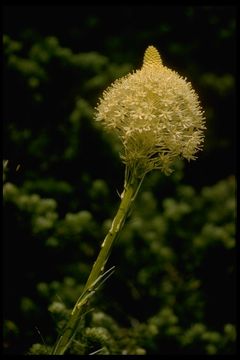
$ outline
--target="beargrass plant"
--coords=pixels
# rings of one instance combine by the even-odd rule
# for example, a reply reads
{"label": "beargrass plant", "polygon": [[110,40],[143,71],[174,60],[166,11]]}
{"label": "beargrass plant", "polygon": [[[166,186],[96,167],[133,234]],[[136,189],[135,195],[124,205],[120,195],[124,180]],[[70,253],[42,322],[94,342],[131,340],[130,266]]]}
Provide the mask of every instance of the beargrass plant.
{"label": "beargrass plant", "polygon": [[190,160],[194,160],[198,151],[202,149],[204,137],[205,122],[202,109],[197,95],[190,83],[176,72],[163,65],[160,55],[154,46],[149,46],[145,53],[142,68],[117,80],[105,90],[97,106],[95,120],[121,142],[121,157],[125,165],[125,172],[124,185],[120,204],[109,231],[102,243],[99,254],[93,266],[83,291],[76,303],[64,328],[52,351],[52,355],[63,355],[73,340],[82,316],[86,313],[90,298],[98,288],[114,271],[114,267],[105,270],[106,265],[113,243],[120,233],[146,174],[155,169],[159,170],[168,176],[172,171],[172,166],[175,160],[180,157]]}

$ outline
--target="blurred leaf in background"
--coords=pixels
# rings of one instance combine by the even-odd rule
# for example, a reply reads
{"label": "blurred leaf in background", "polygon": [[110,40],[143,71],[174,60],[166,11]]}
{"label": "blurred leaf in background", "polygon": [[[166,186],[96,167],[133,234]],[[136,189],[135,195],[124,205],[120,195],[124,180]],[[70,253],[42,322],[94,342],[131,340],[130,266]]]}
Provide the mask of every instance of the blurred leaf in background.
{"label": "blurred leaf in background", "polygon": [[116,265],[117,270],[93,300],[94,309],[84,319],[70,353],[82,355],[87,354],[234,354],[236,341],[235,262],[236,189],[235,178],[235,96],[236,8],[232,6],[171,6],[118,6],[5,6],[4,11],[3,62],[4,84],[3,151],[4,165],[3,203],[4,237],[3,247],[4,261],[3,293],[4,319],[4,350],[6,354],[47,354],[83,287],[119,201],[118,194],[122,190],[123,168],[118,155],[119,145],[99,128],[93,120],[94,108],[102,91],[114,80],[141,66],[142,54],[148,45],[153,44],[159,49],[164,63],[189,79],[198,93],[206,114],[207,129],[204,150],[195,163],[176,162],[174,174],[167,178],[156,171],[147,177],[135,206],[133,213],[111,255],[109,266]]}

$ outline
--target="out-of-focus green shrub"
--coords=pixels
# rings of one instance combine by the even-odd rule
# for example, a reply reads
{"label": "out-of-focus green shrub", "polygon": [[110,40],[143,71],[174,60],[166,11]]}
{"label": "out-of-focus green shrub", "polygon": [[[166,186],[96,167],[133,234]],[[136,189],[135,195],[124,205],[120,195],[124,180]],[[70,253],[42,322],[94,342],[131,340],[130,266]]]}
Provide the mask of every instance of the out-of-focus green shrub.
{"label": "out-of-focus green shrub", "polygon": [[[154,194],[155,188],[147,185],[140,195],[133,213],[113,251],[111,262],[117,265],[117,272],[94,301],[94,310],[88,314],[70,351],[74,354],[89,354],[98,350],[100,354],[155,354],[163,352],[198,353],[214,354],[231,351],[235,341],[234,324],[222,321],[217,325],[209,321],[205,314],[209,299],[207,291],[208,286],[215,288],[216,293],[212,292],[211,302],[218,301],[219,279],[212,277],[209,284],[204,283],[204,278],[200,271],[203,264],[207,264],[208,272],[211,268],[208,262],[214,262],[214,274],[221,270],[221,274],[225,274],[221,280],[221,288],[225,287],[224,281],[233,281],[233,260],[235,212],[234,200],[235,190],[235,182],[233,176],[210,187],[205,187],[198,193],[189,185],[177,185],[175,198],[167,198],[161,203]],[[77,213],[67,213],[63,220],[58,217],[56,203],[53,199],[44,199],[37,195],[24,193],[16,185],[6,182],[4,186],[4,198],[5,206],[13,206],[17,215],[30,227],[33,241],[39,241],[39,234],[44,242],[43,248],[63,249],[67,257],[55,258],[54,268],[62,267],[62,279],[35,283],[38,297],[49,304],[48,308],[57,329],[60,333],[71,308],[81,292],[95,254],[104,233],[89,211],[82,210]],[[29,297],[21,297],[21,310],[25,317],[33,313],[38,313],[38,304]],[[105,189],[104,181],[97,180],[89,190],[89,194],[93,194],[96,189]],[[32,354],[44,351],[42,347],[35,345],[30,349]],[[207,255],[211,247],[218,255],[210,260]],[[225,257],[225,267],[223,271],[220,253]],[[234,295],[222,293],[222,300]],[[225,314],[232,318],[230,309],[225,309]],[[112,316],[98,312],[101,308]],[[108,191],[103,191],[103,196],[108,197]]]}
{"label": "out-of-focus green shrub", "polygon": [[[89,311],[83,319],[69,353],[75,355],[102,354],[139,355],[158,354],[234,354],[236,341],[235,312],[235,179],[232,172],[230,153],[233,145],[232,134],[234,76],[231,64],[232,55],[228,55],[226,70],[224,57],[217,64],[212,56],[204,56],[198,65],[198,49],[206,50],[206,36],[189,41],[189,30],[197,11],[190,7],[180,14],[186,21],[187,33],[180,38],[172,38],[177,30],[175,22],[157,19],[157,26],[148,33],[138,29],[136,48],[132,45],[128,53],[117,51],[119,44],[126,42],[125,35],[118,39],[110,34],[107,39],[106,52],[71,50],[66,41],[59,40],[56,36],[37,36],[28,31],[14,38],[7,34],[3,37],[5,76],[5,94],[4,158],[10,161],[4,163],[3,181],[4,239],[4,321],[3,328],[5,354],[49,354],[51,349],[83,287],[115,211],[122,190],[123,170],[118,157],[119,144],[98,128],[93,120],[94,108],[102,91],[114,80],[139,65],[136,56],[155,39],[156,44],[163,39],[163,59],[167,66],[177,60],[184,76],[188,74],[199,88],[207,120],[207,132],[205,149],[194,168],[180,161],[175,164],[175,172],[168,178],[156,172],[146,178],[130,218],[114,247],[108,265],[116,265],[116,271],[92,300]],[[212,51],[220,51],[228,45],[234,32],[234,22],[226,19],[226,25],[219,27],[225,18],[209,8],[201,9],[209,23],[208,29],[216,32]],[[133,60],[132,65],[124,63],[123,59]]]}

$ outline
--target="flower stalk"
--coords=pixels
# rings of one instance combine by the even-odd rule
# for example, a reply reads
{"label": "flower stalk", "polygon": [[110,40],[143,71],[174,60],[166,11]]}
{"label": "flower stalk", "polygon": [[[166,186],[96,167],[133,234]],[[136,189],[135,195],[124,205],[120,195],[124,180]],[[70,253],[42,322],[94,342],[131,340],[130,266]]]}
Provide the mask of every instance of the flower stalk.
{"label": "flower stalk", "polygon": [[63,331],[63,333],[58,340],[52,352],[52,355],[63,355],[71,343],[74,337],[81,319],[85,313],[88,305],[89,299],[95,292],[98,286],[112,273],[108,271],[104,272],[105,266],[109,257],[112,247],[114,241],[118,236],[121,231],[143,180],[143,177],[140,178],[136,176],[135,172],[130,172],[126,169],[125,178],[125,182],[124,189],[121,195],[121,201],[117,212],[114,218],[110,229],[102,243],[100,251],[89,276],[81,296],[76,303],[68,321]]}

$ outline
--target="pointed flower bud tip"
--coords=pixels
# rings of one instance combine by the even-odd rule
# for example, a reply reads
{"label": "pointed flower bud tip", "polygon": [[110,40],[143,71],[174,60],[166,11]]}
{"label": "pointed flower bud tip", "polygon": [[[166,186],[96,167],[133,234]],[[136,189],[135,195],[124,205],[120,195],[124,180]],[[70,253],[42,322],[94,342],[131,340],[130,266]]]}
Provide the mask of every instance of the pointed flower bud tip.
{"label": "pointed flower bud tip", "polygon": [[143,66],[147,66],[152,65],[157,66],[162,65],[162,61],[160,55],[158,51],[155,47],[151,45],[152,46],[148,46],[148,47],[146,50],[144,55]]}

